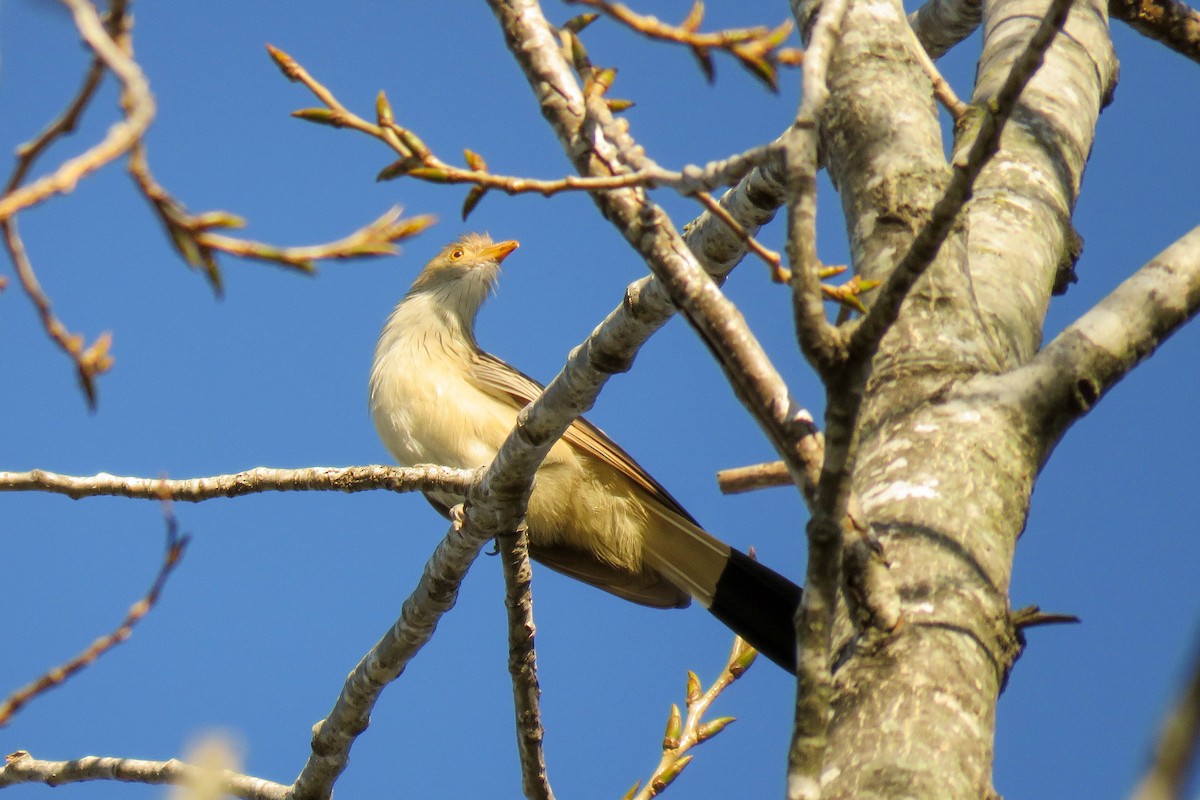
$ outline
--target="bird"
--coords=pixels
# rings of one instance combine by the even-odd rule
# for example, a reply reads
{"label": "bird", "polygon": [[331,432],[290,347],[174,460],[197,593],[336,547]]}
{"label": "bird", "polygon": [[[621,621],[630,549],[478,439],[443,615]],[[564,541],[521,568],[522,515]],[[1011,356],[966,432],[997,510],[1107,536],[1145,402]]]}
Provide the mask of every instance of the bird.
{"label": "bird", "polygon": [[[671,494],[605,433],[582,417],[572,423],[536,472],[526,514],[530,557],[545,566],[634,603],[657,608],[683,608],[695,599],[738,635],[784,669],[794,672],[797,658],[794,615],[802,597],[799,586],[704,530]],[[377,343],[369,380],[369,408],[379,438],[400,465],[434,464],[469,469],[488,465],[516,423],[517,413],[541,393],[542,385],[479,347],[474,327],[481,305],[497,284],[501,262],[520,246],[514,240],[495,242],[486,234],[466,233],[439,251],[422,270],[387,319]],[[464,500],[460,495],[429,490],[424,496],[444,515]]]}

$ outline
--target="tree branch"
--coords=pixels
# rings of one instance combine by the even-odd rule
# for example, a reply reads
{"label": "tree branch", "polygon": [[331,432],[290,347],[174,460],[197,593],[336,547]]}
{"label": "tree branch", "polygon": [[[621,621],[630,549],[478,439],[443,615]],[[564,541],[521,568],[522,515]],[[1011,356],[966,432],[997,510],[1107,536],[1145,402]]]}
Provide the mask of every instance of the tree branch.
{"label": "tree branch", "polygon": [[804,52],[791,48],[781,48],[782,44],[791,33],[792,25],[789,19],[772,30],[764,26],[704,33],[698,31],[703,19],[704,9],[702,0],[695,0],[690,12],[680,25],[676,26],[665,23],[652,16],[640,15],[621,3],[608,0],[565,0],[569,3],[585,5],[597,10],[646,37],[660,41],[677,43],[689,47],[709,82],[715,81],[715,68],[711,55],[712,50],[722,50],[734,57],[752,74],[761,80],[773,91],[778,91],[777,66],[799,66],[803,60]]}
{"label": "tree branch", "polygon": [[390,466],[374,465],[359,467],[315,467],[294,469],[256,468],[239,473],[187,479],[124,477],[102,473],[88,477],[64,475],[43,470],[24,472],[0,472],[0,492],[17,491],[37,491],[64,495],[76,499],[95,496],[116,496],[152,500],[168,499],[189,502],[199,502],[219,497],[235,497],[271,491],[339,491],[349,493],[376,490],[386,490],[398,492],[427,491],[465,492],[474,476],[474,471],[430,465],[405,468]]}
{"label": "tree branch", "polygon": [[[1078,0],[1066,23],[1065,34],[1046,55],[1045,63],[1024,89],[1001,138],[1000,148],[975,182],[967,219],[971,293],[976,301],[991,355],[988,371],[998,372],[1025,364],[1041,345],[1045,316],[1051,296],[1074,280],[1074,266],[1083,244],[1071,226],[1071,218],[1095,135],[1098,117],[1115,84],[1117,63],[1104,13],[1105,0]],[[1013,0],[987,4],[984,43],[972,105],[986,108],[1000,95],[1011,76],[1015,56],[1023,50],[1044,12],[1045,0]],[[975,126],[967,124],[956,133],[955,158],[971,144]],[[1020,253],[1021,269],[1013,269],[1013,253]]]}
{"label": "tree branch", "polygon": [[767,488],[793,485],[786,466],[781,460],[722,470],[717,473],[717,481],[720,491],[725,494],[737,494]]}
{"label": "tree branch", "polygon": [[[797,685],[793,724],[787,764],[787,797],[791,800],[821,797],[820,776],[828,742],[827,727],[832,712],[831,639],[841,573],[840,566],[841,523],[847,513],[848,497],[835,498],[815,490],[829,469],[827,449],[816,466],[820,472],[814,481],[813,514],[806,528],[809,549],[804,596],[797,617]],[[821,129],[825,107],[829,97],[828,71],[849,5],[848,0],[827,0],[816,10],[807,47],[808,57],[803,69],[803,97],[792,130],[787,137],[787,169],[789,193],[788,250],[793,269],[793,309],[798,342],[806,357],[824,374],[822,367],[835,359],[835,338],[817,291],[820,263],[816,248],[816,179]],[[803,30],[809,27],[798,2],[792,8]]]}
{"label": "tree branch", "polygon": [[156,604],[168,578],[180,561],[190,537],[178,535],[178,522],[167,505],[164,509],[166,528],[166,547],[159,571],[146,594],[130,608],[121,623],[111,632],[97,639],[81,653],[67,662],[46,672],[37,679],[9,695],[0,705],[0,727],[7,725],[15,713],[29,701],[51,689],[62,685],[76,673],[86,668],[107,652],[128,639],[134,628]]}
{"label": "tree branch", "polygon": [[[107,333],[101,335],[90,345],[86,345],[81,335],[71,333],[53,313],[51,301],[41,287],[20,235],[15,216],[11,215],[0,221],[0,230],[22,288],[33,303],[48,335],[73,362],[77,376],[90,408],[95,409],[97,396],[95,378],[112,367],[112,360],[108,354],[111,338]],[[99,86],[107,67],[106,59],[97,50],[81,86],[64,111],[34,138],[18,147],[16,164],[4,190],[3,199],[11,198],[41,155],[61,136],[73,132]],[[126,7],[124,0],[112,2],[104,27],[113,42],[125,42],[129,38],[132,21],[125,13]],[[127,45],[121,44],[117,50],[125,51]],[[85,165],[89,157],[85,153]]]}
{"label": "tree branch", "polygon": [[730,654],[721,673],[705,691],[697,675],[689,671],[685,698],[686,719],[680,714],[678,706],[672,704],[663,741],[660,761],[644,784],[638,783],[624,796],[623,800],[650,800],[658,795],[677,778],[692,760],[688,752],[697,745],[717,735],[735,719],[731,717],[722,717],[706,721],[704,717],[714,701],[752,665],[757,655],[757,651],[735,636]]}
{"label": "tree branch", "polygon": [[1108,7],[1111,16],[1124,22],[1138,32],[1165,45],[1195,62],[1200,63],[1200,12],[1180,0],[1109,0]]}
{"label": "tree branch", "polygon": [[334,783],[345,769],[352,744],[368,727],[371,712],[384,688],[399,677],[412,659],[432,636],[441,617],[454,606],[462,580],[487,540],[487,536],[468,520],[455,521],[428,561],[416,587],[404,602],[398,619],[352,670],[329,714],[314,726],[311,754],[291,788],[288,800],[326,800],[332,795]]}
{"label": "tree branch", "polygon": [[[124,119],[110,128],[104,139],[83,154],[60,165],[56,171],[21,188],[11,188],[0,200],[0,222],[7,220],[19,211],[40,203],[56,194],[70,192],[82,178],[114,160],[132,148],[148,128],[155,114],[155,104],[146,79],[139,66],[114,39],[96,10],[88,0],[63,0],[70,10],[83,40],[107,69],[121,82],[123,97],[128,98]],[[71,116],[68,110],[68,119],[72,125],[77,115]]]}
{"label": "tree branch", "polygon": [[1190,231],[1141,268],[1047,344],[1029,364],[997,380],[1028,410],[1029,424],[1049,431],[1043,435],[1043,462],[1070,426],[1085,414],[1111,388],[1200,310],[1200,226]]}
{"label": "tree branch", "polygon": [[540,711],[540,687],[538,682],[531,586],[532,573],[529,559],[527,530],[522,526],[513,536],[501,535],[496,539],[501,558],[505,581],[505,603],[508,620],[509,654],[508,662],[513,688],[518,749],[522,771],[523,792],[529,800],[553,800],[554,796],[548,780],[546,763],[542,744],[545,734]]}
{"label": "tree branch", "polygon": [[397,205],[378,218],[340,240],[321,245],[283,247],[213,232],[245,227],[245,220],[224,210],[192,214],[152,176],[143,146],[139,143],[132,151],[128,168],[136,184],[162,222],[174,247],[190,266],[203,271],[214,291],[219,295],[223,290],[223,283],[216,257],[218,253],[275,264],[307,273],[315,272],[317,260],[360,258],[399,253],[395,243],[417,235],[437,221],[433,215],[420,215],[407,219],[401,219],[401,210]]}
{"label": "tree branch", "polygon": [[983,0],[928,0],[922,6],[908,16],[909,23],[920,44],[931,59],[938,59],[960,42],[968,37],[978,28],[983,16]]}
{"label": "tree branch", "polygon": [[[0,767],[0,788],[25,783],[41,783],[51,787],[80,782],[101,780],[144,784],[185,786],[213,779],[212,770],[174,760],[156,761],[122,758],[90,756],[68,761],[46,761],[35,759],[27,751],[17,751],[7,757],[5,766]],[[228,771],[223,769],[215,776],[222,791],[241,800],[284,800],[289,788],[281,784]]]}
{"label": "tree branch", "polygon": [[1002,86],[981,116],[975,136],[964,157],[956,158],[950,182],[933,209],[929,220],[920,230],[908,249],[877,294],[871,309],[852,332],[849,347],[852,357],[869,359],[899,315],[900,307],[912,286],[932,263],[939,249],[971,195],[975,181],[999,147],[1001,134],[1024,88],[1042,64],[1046,52],[1065,23],[1073,0],[1052,0],[1045,15],[1022,52],[1015,61]]}

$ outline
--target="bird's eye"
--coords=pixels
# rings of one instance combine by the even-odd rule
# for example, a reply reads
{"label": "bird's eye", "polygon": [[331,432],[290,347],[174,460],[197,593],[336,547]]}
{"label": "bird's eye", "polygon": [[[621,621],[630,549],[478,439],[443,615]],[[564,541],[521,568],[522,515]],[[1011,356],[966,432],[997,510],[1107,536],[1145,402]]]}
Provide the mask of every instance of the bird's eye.
{"label": "bird's eye", "polygon": [[461,259],[464,255],[464,251],[460,248],[458,248],[451,252],[450,259],[454,261]]}

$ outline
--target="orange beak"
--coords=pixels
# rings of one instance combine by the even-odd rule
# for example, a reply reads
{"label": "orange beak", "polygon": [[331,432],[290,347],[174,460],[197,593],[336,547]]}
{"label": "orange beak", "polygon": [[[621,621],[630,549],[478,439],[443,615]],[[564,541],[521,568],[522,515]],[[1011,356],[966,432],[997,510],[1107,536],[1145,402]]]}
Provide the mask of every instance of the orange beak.
{"label": "orange beak", "polygon": [[498,264],[504,260],[510,253],[519,247],[519,243],[514,240],[507,240],[489,246],[478,252],[478,258],[481,260],[495,260]]}

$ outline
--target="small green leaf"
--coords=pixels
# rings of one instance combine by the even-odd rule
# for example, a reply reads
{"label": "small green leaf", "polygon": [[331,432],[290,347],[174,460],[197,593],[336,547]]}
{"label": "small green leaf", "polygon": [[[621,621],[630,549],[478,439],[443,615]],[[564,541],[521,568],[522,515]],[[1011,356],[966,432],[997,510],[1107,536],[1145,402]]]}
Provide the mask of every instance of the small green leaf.
{"label": "small green leaf", "polygon": [[299,66],[287,53],[267,43],[266,47],[269,55],[285,77],[290,81],[294,82],[299,80]]}
{"label": "small green leaf", "polygon": [[422,179],[430,182],[441,183],[447,183],[451,182],[450,175],[444,169],[429,167],[417,167],[409,170],[408,174],[414,177]]}
{"label": "small green leaf", "polygon": [[292,112],[293,117],[318,124],[326,125],[334,127],[342,127],[344,122],[340,114],[329,109],[323,108],[308,108]]}
{"label": "small green leaf", "polygon": [[705,11],[702,0],[696,0],[685,19],[680,23],[679,27],[686,31],[694,33],[701,26]]}
{"label": "small green leaf", "polygon": [[480,172],[486,172],[488,171],[486,162],[481,155],[469,149],[464,149],[464,156],[467,163],[472,170]]}
{"label": "small green leaf", "polygon": [[653,782],[655,789],[660,792],[672,783],[690,763],[693,757],[692,755],[685,755],[661,773]]}
{"label": "small green leaf", "polygon": [[710,84],[715,83],[715,65],[710,52],[707,48],[693,47],[691,50],[699,65],[701,70],[705,77],[706,81]]}
{"label": "small green leaf", "polygon": [[381,90],[377,95],[376,106],[377,121],[380,126],[388,125],[394,122],[394,118],[392,109],[384,91]]}
{"label": "small green leaf", "polygon": [[689,670],[688,675],[686,695],[686,703],[690,706],[698,700],[703,694],[702,686],[699,677],[693,672]]}
{"label": "small green leaf", "polygon": [[484,187],[478,186],[473,186],[466,196],[462,209],[462,218],[465,223],[469,215],[483,198],[487,191]]}
{"label": "small green leaf", "polygon": [[573,33],[577,34],[586,28],[599,17],[599,14],[590,12],[578,15],[568,20],[563,26],[564,29]]}
{"label": "small green leaf", "polygon": [[726,727],[736,719],[733,717],[722,717],[710,721],[702,725],[697,732],[697,741],[702,742],[718,734]]}
{"label": "small green leaf", "polygon": [[680,711],[676,704],[672,704],[663,741],[663,750],[673,750],[679,746],[682,726],[682,719]]}

